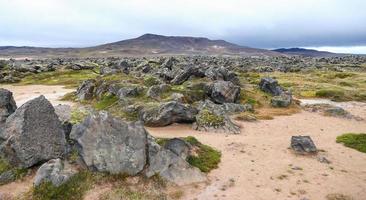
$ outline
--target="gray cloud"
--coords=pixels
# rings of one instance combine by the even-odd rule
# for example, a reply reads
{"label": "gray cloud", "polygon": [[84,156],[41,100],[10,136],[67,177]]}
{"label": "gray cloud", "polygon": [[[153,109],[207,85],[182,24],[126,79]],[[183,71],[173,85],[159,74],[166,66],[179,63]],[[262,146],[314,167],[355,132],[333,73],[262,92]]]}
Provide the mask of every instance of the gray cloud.
{"label": "gray cloud", "polygon": [[301,46],[366,46],[366,1],[360,0],[259,0],[254,1],[248,0],[243,1],[237,0],[182,0],[178,1],[168,0],[132,0],[128,1],[108,0],[101,1],[91,0],[65,0],[61,1],[37,0],[0,0],[0,45],[70,46],[88,46],[135,37],[145,33],[153,33],[167,35],[184,35],[208,37],[214,39],[223,39],[243,45],[266,48]]}

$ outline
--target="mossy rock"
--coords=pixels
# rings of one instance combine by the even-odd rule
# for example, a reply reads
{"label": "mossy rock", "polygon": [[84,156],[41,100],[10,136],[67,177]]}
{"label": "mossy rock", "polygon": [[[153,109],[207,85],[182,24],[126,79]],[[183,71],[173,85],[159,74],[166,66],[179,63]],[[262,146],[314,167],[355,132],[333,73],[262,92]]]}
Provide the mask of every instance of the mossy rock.
{"label": "mossy rock", "polygon": [[205,126],[214,127],[216,128],[224,125],[225,124],[225,120],[223,116],[220,116],[209,110],[205,109],[203,111],[202,109],[196,117],[196,123],[200,125],[198,126]]}

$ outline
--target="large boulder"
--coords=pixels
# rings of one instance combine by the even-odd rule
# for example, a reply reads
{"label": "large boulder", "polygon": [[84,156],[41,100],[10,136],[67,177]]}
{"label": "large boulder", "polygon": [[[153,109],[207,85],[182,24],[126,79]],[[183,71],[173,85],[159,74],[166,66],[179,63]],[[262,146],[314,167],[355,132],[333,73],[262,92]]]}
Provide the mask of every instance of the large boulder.
{"label": "large boulder", "polygon": [[111,116],[105,112],[99,112],[89,116],[80,124],[74,126],[70,135],[71,139],[76,141],[79,154],[82,160],[89,170],[104,172],[115,174],[121,173],[124,174],[135,175],[140,172],[144,168],[147,159],[146,155],[147,133],[142,124],[138,122],[127,123]]}
{"label": "large boulder", "polygon": [[311,136],[292,136],[291,141],[291,147],[296,153],[303,154],[316,153],[317,151],[317,149],[315,145],[310,137]]}
{"label": "large boulder", "polygon": [[171,101],[171,102],[164,103],[156,107],[142,111],[140,117],[140,119],[144,122],[146,126],[157,127],[165,126],[169,125],[173,123],[191,123],[195,121],[195,115],[197,114],[197,110],[189,105],[185,105],[181,103],[175,101]]}
{"label": "large boulder", "polygon": [[27,168],[39,163],[55,158],[61,157],[64,155],[66,147],[66,143],[64,131],[61,123],[52,105],[43,95],[27,102],[15,111],[12,115],[8,117],[0,137],[4,141],[1,146],[1,151],[4,156],[12,165],[23,168]]}
{"label": "large boulder", "polygon": [[76,95],[79,100],[89,100],[93,99],[94,95],[94,91],[96,87],[96,81],[92,79],[87,80],[83,81],[81,85],[77,88]]}
{"label": "large boulder", "polygon": [[37,170],[33,183],[36,187],[42,184],[43,183],[50,183],[54,186],[57,187],[68,181],[72,176],[76,174],[77,171],[72,169],[69,165],[65,165],[62,161],[61,159],[52,159],[45,163]]}
{"label": "large boulder", "polygon": [[170,150],[162,147],[156,143],[152,137],[148,137],[148,151],[149,165],[147,169],[145,170],[145,174],[147,177],[151,177],[157,174],[164,179],[168,181],[176,184],[180,186],[194,183],[203,182],[207,180],[205,175],[197,168],[193,167],[181,157],[174,153]]}
{"label": "large boulder", "polygon": [[6,121],[7,117],[14,113],[17,108],[15,101],[14,101],[12,92],[2,88],[0,88],[0,124],[4,123]]}
{"label": "large boulder", "polygon": [[227,81],[215,81],[209,88],[207,92],[208,94],[215,103],[223,104],[224,103],[235,103],[239,99],[240,93],[240,87],[235,85],[231,82]]}
{"label": "large boulder", "polygon": [[269,77],[265,77],[267,78],[262,78],[259,84],[259,86],[261,90],[274,96],[276,96],[280,95],[284,92],[282,87],[279,86],[277,80]]}

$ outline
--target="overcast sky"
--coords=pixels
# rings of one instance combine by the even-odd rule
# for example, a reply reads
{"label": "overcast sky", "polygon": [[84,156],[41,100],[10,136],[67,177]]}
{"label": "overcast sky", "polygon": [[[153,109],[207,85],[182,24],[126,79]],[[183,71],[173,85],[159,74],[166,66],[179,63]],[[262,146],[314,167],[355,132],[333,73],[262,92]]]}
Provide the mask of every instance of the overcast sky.
{"label": "overcast sky", "polygon": [[145,33],[152,33],[166,35],[200,36],[212,39],[224,39],[241,45],[264,48],[293,47],[315,47],[323,50],[342,51],[348,51],[358,53],[366,53],[366,0],[360,0],[119,0],[10,0],[0,0],[0,45],[67,47],[83,47],[137,37]]}

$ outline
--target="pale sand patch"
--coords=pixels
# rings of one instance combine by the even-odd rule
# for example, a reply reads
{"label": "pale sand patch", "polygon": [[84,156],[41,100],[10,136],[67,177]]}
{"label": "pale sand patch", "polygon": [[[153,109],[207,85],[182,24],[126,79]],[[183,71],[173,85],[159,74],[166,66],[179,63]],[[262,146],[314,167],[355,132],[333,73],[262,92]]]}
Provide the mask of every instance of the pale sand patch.
{"label": "pale sand patch", "polygon": [[50,86],[42,85],[24,85],[20,86],[12,85],[0,85],[0,88],[3,88],[8,90],[12,92],[18,107],[19,107],[26,102],[30,100],[40,96],[41,95],[43,95],[55,106],[59,104],[64,104],[71,105],[72,107],[73,103],[72,102],[60,101],[60,98],[64,96],[67,93],[75,91],[75,89],[68,89],[63,86],[55,85]]}
{"label": "pale sand patch", "polygon": [[[191,129],[190,125],[174,125],[162,128],[148,128],[149,132],[156,137],[177,137],[194,136],[202,142],[218,149],[222,152],[222,160],[218,168],[209,173],[210,185],[205,186],[185,188],[185,199],[207,199],[254,200],[291,199],[298,200],[302,198],[321,200],[329,193],[340,193],[352,196],[356,200],[366,200],[366,154],[343,146],[335,142],[337,136],[347,132],[366,132],[366,122],[360,121],[330,117],[326,117],[316,113],[302,112],[294,115],[277,117],[273,120],[261,121],[252,123],[248,122],[239,122],[242,126],[242,133],[238,135],[230,135],[198,132]],[[324,150],[318,154],[324,156],[333,163],[330,164],[320,163],[315,156],[297,156],[289,148],[292,135],[310,135],[319,149]],[[301,170],[293,170],[294,166]],[[234,179],[234,184],[229,180]]]}
{"label": "pale sand patch", "polygon": [[16,197],[21,196],[27,192],[29,192],[33,185],[34,174],[25,177],[20,180],[17,180],[8,184],[0,186],[0,199],[4,198],[5,197],[15,198]]}

